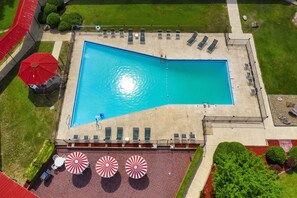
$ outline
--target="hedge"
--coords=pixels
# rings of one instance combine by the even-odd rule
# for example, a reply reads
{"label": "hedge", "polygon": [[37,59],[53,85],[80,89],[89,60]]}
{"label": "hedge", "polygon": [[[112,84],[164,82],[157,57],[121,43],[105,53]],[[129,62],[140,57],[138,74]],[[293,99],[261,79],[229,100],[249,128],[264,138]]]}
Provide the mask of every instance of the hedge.
{"label": "hedge", "polygon": [[176,198],[183,198],[186,192],[193,177],[196,171],[198,164],[199,163],[203,153],[203,148],[199,147],[198,147],[190,164],[187,172],[182,182],[176,195]]}
{"label": "hedge", "polygon": [[57,6],[50,4],[47,3],[44,9],[44,13],[48,16],[49,14],[54,12],[55,14],[57,11]]}
{"label": "hedge", "polygon": [[59,10],[63,8],[64,6],[64,0],[47,0],[47,3],[50,4],[55,5],[58,9]]}
{"label": "hedge", "polygon": [[61,21],[58,27],[58,30],[61,31],[66,31],[71,30],[72,26],[72,25],[64,21]]}
{"label": "hedge", "polygon": [[48,15],[47,20],[46,20],[48,25],[52,28],[54,28],[58,27],[58,26],[60,22],[60,16],[56,13],[52,13]]}
{"label": "hedge", "polygon": [[265,156],[266,154],[266,158],[267,160],[270,164],[284,164],[286,160],[286,154],[283,148],[279,146],[273,146],[271,147],[267,150]]}
{"label": "hedge", "polygon": [[66,13],[62,15],[61,20],[62,21],[64,21],[72,25],[81,25],[82,21],[82,16],[80,14],[73,12],[69,13]]}
{"label": "hedge", "polygon": [[32,161],[26,170],[24,174],[24,176],[28,181],[32,181],[36,176],[39,171],[42,167],[44,163],[46,163],[53,153],[55,148],[53,143],[50,142],[50,140],[45,140],[42,146],[34,160]]}
{"label": "hedge", "polygon": [[244,145],[238,142],[223,142],[219,144],[216,149],[213,158],[213,162],[216,164],[220,163],[220,156],[224,155],[225,154],[234,153],[238,153],[238,154],[242,153],[246,151],[246,149]]}
{"label": "hedge", "polygon": [[290,157],[294,157],[296,161],[297,159],[297,146],[293,147],[292,147],[289,152],[288,155]]}

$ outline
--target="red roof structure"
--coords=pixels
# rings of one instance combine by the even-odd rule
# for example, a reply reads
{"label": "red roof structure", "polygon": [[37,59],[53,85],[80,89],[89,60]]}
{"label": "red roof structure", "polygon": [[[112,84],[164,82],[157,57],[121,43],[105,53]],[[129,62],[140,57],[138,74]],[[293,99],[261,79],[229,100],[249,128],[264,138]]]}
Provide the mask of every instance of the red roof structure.
{"label": "red roof structure", "polygon": [[11,28],[10,28],[2,38],[0,38],[0,60],[2,60],[7,54],[10,50],[12,50],[15,45],[19,43],[22,38],[27,34],[30,29],[31,24],[33,19],[38,0],[20,0],[14,21]]}
{"label": "red roof structure", "polygon": [[1,197],[13,197],[18,198],[16,197],[29,198],[37,198],[37,196],[33,194],[33,193],[22,187],[15,182],[11,179],[2,173],[0,171],[0,193]]}

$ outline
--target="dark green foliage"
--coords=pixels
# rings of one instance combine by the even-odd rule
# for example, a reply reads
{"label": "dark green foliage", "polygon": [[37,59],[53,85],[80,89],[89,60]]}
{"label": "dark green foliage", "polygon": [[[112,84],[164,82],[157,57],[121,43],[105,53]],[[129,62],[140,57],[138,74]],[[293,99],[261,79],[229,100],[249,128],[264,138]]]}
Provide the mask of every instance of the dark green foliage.
{"label": "dark green foliage", "polygon": [[61,31],[66,31],[71,30],[72,27],[71,24],[68,23],[64,21],[61,21],[58,27],[58,30]]}
{"label": "dark green foliage", "polygon": [[223,142],[218,145],[214,154],[213,160],[215,164],[220,163],[220,155],[222,155],[230,153],[234,153],[238,154],[242,153],[247,150],[246,149],[244,145],[238,142]]}
{"label": "dark green foliage", "polygon": [[64,0],[47,0],[47,3],[50,4],[55,5],[59,11],[60,10],[64,7]]}
{"label": "dark green foliage", "polygon": [[61,20],[66,22],[72,25],[81,25],[82,23],[82,16],[80,14],[73,12],[74,13],[63,14],[61,18]]}
{"label": "dark green foliage", "polygon": [[38,16],[38,20],[40,24],[46,24],[47,15],[43,12],[40,12]]}
{"label": "dark green foliage", "polygon": [[264,165],[263,157],[255,157],[253,153],[249,151],[245,151],[240,154],[232,153],[224,154],[220,155],[220,163],[216,165],[216,169],[214,175],[214,190],[216,198],[227,197],[267,197],[271,198],[282,197],[281,190],[280,186],[276,183],[277,175],[273,171],[269,170],[268,166]]}
{"label": "dark green foliage", "polygon": [[58,26],[60,22],[60,16],[56,13],[52,13],[50,14],[49,14],[46,21],[48,25],[52,28],[54,28],[58,27]]}
{"label": "dark green foliage", "polygon": [[50,13],[57,12],[57,6],[50,4],[47,3],[44,9],[44,13],[48,16]]}
{"label": "dark green foliage", "polygon": [[272,170],[276,172],[277,174],[281,172],[282,171],[282,167],[281,169],[280,165],[276,164],[272,164],[271,166],[270,164],[270,170]]}
{"label": "dark green foliage", "polygon": [[296,159],[293,157],[289,157],[286,161],[286,162],[285,164],[287,168],[294,168],[296,165]]}
{"label": "dark green foliage", "polygon": [[294,157],[297,161],[297,147],[295,146],[294,148],[293,146],[290,150],[288,155],[290,156],[288,157]]}
{"label": "dark green foliage", "polygon": [[278,146],[273,146],[271,147],[267,150],[265,156],[266,154],[266,157],[267,161],[271,164],[284,164],[286,160],[286,154],[282,147]]}

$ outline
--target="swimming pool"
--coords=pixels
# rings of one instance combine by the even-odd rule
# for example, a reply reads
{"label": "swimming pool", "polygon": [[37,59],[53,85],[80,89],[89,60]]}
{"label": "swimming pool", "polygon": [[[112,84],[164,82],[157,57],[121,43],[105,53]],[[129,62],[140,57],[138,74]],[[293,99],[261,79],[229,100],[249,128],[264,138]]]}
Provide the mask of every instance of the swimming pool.
{"label": "swimming pool", "polygon": [[233,105],[233,99],[228,69],[228,64],[226,60],[178,60],[164,59],[134,52],[85,41],[84,45],[73,110],[72,116],[71,127],[96,121],[94,117],[104,114],[105,118],[110,118],[165,105],[170,104],[202,104]]}

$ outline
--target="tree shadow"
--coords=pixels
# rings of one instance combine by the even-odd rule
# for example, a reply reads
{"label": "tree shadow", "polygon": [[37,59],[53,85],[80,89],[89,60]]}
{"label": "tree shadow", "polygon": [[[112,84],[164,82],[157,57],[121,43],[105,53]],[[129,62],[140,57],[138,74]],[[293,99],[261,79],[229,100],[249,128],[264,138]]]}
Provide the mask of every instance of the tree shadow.
{"label": "tree shadow", "polygon": [[16,0],[1,0],[0,3],[0,20],[3,20],[5,16],[4,13],[5,8],[4,8],[5,6],[12,7],[13,7],[13,4],[14,6]]}
{"label": "tree shadow", "polygon": [[114,192],[120,187],[121,181],[121,175],[118,171],[113,177],[109,178],[101,178],[101,185],[104,191],[109,193],[113,193]]}
{"label": "tree shadow", "polygon": [[90,181],[92,177],[92,173],[91,168],[87,168],[83,173],[83,175],[77,175],[73,174],[72,178],[72,182],[74,186],[78,188],[82,188],[86,186]]}
{"label": "tree shadow", "polygon": [[149,185],[150,182],[148,177],[147,174],[145,176],[139,179],[133,179],[129,177],[129,183],[131,186],[133,188],[137,190],[142,190],[146,189]]}

